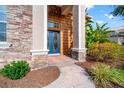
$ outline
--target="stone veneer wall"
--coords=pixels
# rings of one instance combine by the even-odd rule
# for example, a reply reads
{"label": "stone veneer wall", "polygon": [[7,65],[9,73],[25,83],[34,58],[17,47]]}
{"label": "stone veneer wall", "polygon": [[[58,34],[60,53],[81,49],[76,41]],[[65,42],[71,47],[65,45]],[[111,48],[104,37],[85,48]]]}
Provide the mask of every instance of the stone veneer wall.
{"label": "stone veneer wall", "polygon": [[7,26],[7,37],[8,37],[7,39],[10,45],[11,45],[10,50],[10,51],[14,52],[29,53],[30,53],[31,48],[32,44],[31,45],[32,41],[32,7],[30,6],[7,6],[7,23],[8,21]]}
{"label": "stone veneer wall", "polygon": [[[86,60],[85,61],[86,56],[85,52],[86,53],[85,51],[78,52],[80,51],[72,51],[71,54],[72,58],[76,59],[77,60],[81,60],[81,62],[85,62]],[[83,59],[83,60],[82,61],[82,59]]]}
{"label": "stone veneer wall", "polygon": [[30,50],[31,50],[32,42],[32,6],[24,5],[7,5],[6,7],[7,23],[7,41],[9,45],[9,48],[5,49],[0,49],[0,50],[9,52],[4,56],[8,59],[10,58],[11,59],[17,59],[15,58],[19,59],[23,58],[27,59],[31,59]]}

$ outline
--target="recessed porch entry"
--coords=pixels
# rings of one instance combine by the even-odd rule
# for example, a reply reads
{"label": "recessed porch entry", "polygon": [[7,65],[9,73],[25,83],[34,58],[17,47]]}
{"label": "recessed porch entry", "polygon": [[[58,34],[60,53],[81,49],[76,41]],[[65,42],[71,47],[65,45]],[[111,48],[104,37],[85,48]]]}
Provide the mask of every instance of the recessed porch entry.
{"label": "recessed porch entry", "polygon": [[[33,15],[32,22],[33,20],[32,29],[33,34],[32,37],[32,48],[31,53],[32,51],[32,57],[33,55],[34,59],[40,62],[43,62],[47,60],[48,49],[50,50],[49,53],[56,53],[60,51],[61,54],[68,54],[68,48],[70,49],[69,54],[71,54],[72,58],[73,58],[79,61],[85,61],[85,56],[86,52],[85,47],[85,6],[83,5],[73,5],[71,9],[72,11],[68,13],[69,9],[70,11],[68,4],[67,6],[63,5],[64,6],[59,6],[59,8],[60,11],[58,16],[54,16],[56,15],[56,11],[52,15],[53,10],[51,10],[51,13],[49,9],[59,10],[57,8],[50,8],[50,6],[45,5],[41,5],[35,6],[34,4],[33,9]],[[48,30],[60,31],[60,41],[57,43],[60,43],[58,48],[55,49],[61,48],[57,51],[52,51],[53,47],[50,47],[50,44],[47,43],[50,43],[55,41],[48,39],[50,40],[46,39],[49,38],[50,35],[47,36]],[[64,39],[65,33],[67,31],[71,32],[70,31],[72,30],[73,33],[69,34],[70,37],[71,34],[72,36],[71,38],[74,40],[71,40],[71,43],[68,47],[68,45],[64,42],[68,40],[66,38],[68,37],[67,35]],[[67,25],[69,25],[68,30],[67,27],[66,29]],[[68,20],[68,19],[70,19],[69,23]],[[41,59],[38,57],[41,56]],[[58,7],[58,6],[54,6],[54,7]],[[68,41],[70,42],[70,38]],[[53,46],[53,42],[51,45]],[[65,46],[67,45],[67,49]],[[56,42],[58,40],[57,38]],[[69,30],[70,28],[71,30]],[[55,19],[56,18],[58,19]],[[52,37],[53,39],[53,36]],[[37,56],[38,55],[40,56]]]}
{"label": "recessed porch entry", "polygon": [[60,32],[58,31],[48,30],[48,36],[47,34],[48,38],[48,42],[47,45],[49,50],[49,54],[59,54],[60,52]]}

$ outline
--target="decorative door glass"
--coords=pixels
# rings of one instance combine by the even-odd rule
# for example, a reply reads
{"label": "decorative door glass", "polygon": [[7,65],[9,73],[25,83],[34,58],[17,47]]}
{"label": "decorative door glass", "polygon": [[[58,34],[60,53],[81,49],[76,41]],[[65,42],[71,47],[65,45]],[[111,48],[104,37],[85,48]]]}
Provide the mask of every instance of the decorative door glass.
{"label": "decorative door glass", "polygon": [[49,54],[58,53],[60,53],[60,33],[58,32],[49,30],[48,33],[48,44]]}

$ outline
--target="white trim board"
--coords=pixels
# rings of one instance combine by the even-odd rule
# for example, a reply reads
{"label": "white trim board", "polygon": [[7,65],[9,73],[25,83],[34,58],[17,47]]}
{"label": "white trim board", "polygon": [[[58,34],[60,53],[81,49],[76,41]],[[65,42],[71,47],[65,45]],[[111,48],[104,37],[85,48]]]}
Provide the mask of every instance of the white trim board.
{"label": "white trim board", "polygon": [[57,53],[53,54],[48,54],[48,56],[59,56],[60,54],[61,53]]}
{"label": "white trim board", "polygon": [[39,55],[47,55],[49,51],[50,50],[30,50],[30,51],[32,54],[32,56]]}

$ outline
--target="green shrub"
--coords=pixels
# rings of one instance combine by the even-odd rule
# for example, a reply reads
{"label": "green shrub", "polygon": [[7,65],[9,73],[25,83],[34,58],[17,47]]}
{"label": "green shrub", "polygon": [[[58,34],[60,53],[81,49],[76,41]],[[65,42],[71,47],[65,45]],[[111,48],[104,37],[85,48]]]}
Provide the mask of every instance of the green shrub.
{"label": "green shrub", "polygon": [[111,59],[111,61],[115,61],[119,60],[123,55],[124,58],[124,47],[115,43],[110,42],[107,42],[103,43],[94,43],[90,49],[88,49],[87,54],[89,56],[94,58],[98,61],[104,61],[102,62],[107,61],[109,60],[107,59]]}
{"label": "green shrub", "polygon": [[92,79],[97,86],[102,87],[111,87],[111,81],[110,83],[111,74],[110,69],[109,71],[110,67],[103,64],[98,64],[94,66],[89,70],[89,71]]}
{"label": "green shrub", "polygon": [[124,70],[112,68],[111,69],[108,65],[104,64],[97,63],[95,66],[91,67],[91,69],[89,70],[91,77],[95,84],[99,87],[112,87],[114,83],[115,84],[121,86],[123,86],[124,84]]}
{"label": "green shrub", "polygon": [[121,54],[120,52],[121,57],[124,57],[124,46],[121,46],[121,50],[120,48]]}
{"label": "green shrub", "polygon": [[25,76],[30,70],[29,64],[25,61],[21,60],[19,61],[14,61],[9,64],[5,65],[4,68],[1,69],[0,72],[3,76],[7,77],[13,80],[16,80],[21,78]]}
{"label": "green shrub", "polygon": [[111,68],[113,69],[111,69],[112,71],[112,75],[111,80],[112,82],[117,84],[121,86],[124,86],[124,70],[120,69]]}

